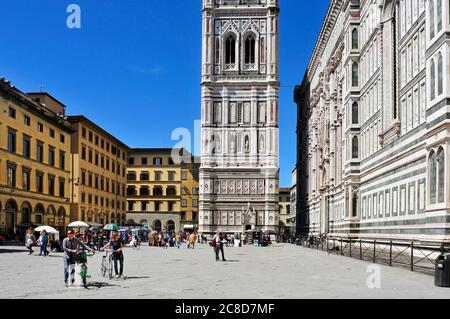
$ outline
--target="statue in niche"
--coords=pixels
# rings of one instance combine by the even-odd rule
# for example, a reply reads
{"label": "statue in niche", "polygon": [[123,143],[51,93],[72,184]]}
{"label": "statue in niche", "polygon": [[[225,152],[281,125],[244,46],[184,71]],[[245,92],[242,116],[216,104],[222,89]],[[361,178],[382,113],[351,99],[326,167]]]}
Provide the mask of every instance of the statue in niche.
{"label": "statue in niche", "polygon": [[249,136],[247,134],[245,137],[245,152],[250,152]]}
{"label": "statue in niche", "polygon": [[236,153],[236,137],[234,133],[233,132],[230,136],[230,152],[232,153]]}
{"label": "statue in niche", "polygon": [[259,142],[259,151],[261,152],[265,152],[265,140],[263,135],[260,135]]}

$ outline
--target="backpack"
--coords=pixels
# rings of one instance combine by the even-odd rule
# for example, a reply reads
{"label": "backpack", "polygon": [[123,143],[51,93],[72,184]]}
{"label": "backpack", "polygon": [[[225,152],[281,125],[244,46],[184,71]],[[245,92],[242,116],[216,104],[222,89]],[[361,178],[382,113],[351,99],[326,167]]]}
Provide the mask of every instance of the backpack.
{"label": "backpack", "polygon": [[210,246],[214,248],[218,245],[217,244],[215,237],[210,243]]}

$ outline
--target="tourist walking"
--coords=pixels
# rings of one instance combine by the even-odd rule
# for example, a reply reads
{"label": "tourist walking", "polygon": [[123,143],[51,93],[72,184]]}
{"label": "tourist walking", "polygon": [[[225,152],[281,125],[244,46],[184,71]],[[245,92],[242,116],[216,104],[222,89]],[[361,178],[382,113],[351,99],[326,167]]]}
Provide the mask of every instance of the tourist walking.
{"label": "tourist walking", "polygon": [[84,244],[80,239],[76,238],[73,231],[69,230],[67,233],[67,237],[63,240],[64,262],[64,280],[67,288],[69,285],[69,267],[70,269],[71,284],[74,284],[75,280],[75,273],[76,255],[80,248],[80,246],[89,251],[93,253],[93,250]]}
{"label": "tourist walking", "polygon": [[33,231],[31,228],[27,230],[25,241],[26,246],[29,251],[29,255],[33,254],[34,251],[33,251],[32,247],[36,240],[36,239],[33,233]]}
{"label": "tourist walking", "polygon": [[189,250],[192,246],[192,249],[195,249],[195,244],[197,241],[197,235],[194,233],[193,233],[189,236],[188,243],[188,248]]}
{"label": "tourist walking", "polygon": [[182,242],[183,238],[181,233],[178,233],[175,238],[175,244],[178,250],[179,249],[180,249]]}
{"label": "tourist walking", "polygon": [[43,230],[40,235],[39,239],[38,240],[40,248],[40,251],[39,256],[43,255],[45,258],[48,254],[47,249],[48,239],[47,232],[44,230]]}
{"label": "tourist walking", "polygon": [[[114,267],[116,278],[120,278],[123,276],[124,260],[123,250],[124,248],[124,244],[118,233],[113,233],[111,240],[100,250],[104,250],[110,247],[111,247],[113,251],[113,255]],[[118,262],[120,265],[120,271],[118,268]]]}
{"label": "tourist walking", "polygon": [[226,241],[226,239],[224,233],[221,232],[215,236],[212,242],[212,244],[214,248],[216,259],[216,261],[219,261],[219,252],[221,252],[222,257],[222,261],[226,261],[224,254],[224,244]]}

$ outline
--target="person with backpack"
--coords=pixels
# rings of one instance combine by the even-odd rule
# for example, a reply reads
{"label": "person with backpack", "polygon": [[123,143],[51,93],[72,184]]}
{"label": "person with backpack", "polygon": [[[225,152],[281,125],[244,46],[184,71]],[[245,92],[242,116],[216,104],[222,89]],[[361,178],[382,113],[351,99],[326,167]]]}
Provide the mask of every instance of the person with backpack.
{"label": "person with backpack", "polygon": [[221,252],[222,256],[222,261],[225,262],[226,260],[224,254],[224,242],[226,242],[226,240],[225,236],[223,232],[218,233],[213,239],[212,243],[212,247],[214,248],[216,258],[216,262],[220,260],[219,256],[219,252]]}

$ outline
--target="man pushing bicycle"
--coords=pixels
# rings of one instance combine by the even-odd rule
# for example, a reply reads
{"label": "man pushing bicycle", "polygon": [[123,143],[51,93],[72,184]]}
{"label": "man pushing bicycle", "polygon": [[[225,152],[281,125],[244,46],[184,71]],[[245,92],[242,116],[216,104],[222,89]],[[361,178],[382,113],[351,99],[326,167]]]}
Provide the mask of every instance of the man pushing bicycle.
{"label": "man pushing bicycle", "polygon": [[75,272],[76,258],[77,254],[81,247],[91,252],[95,252],[80,240],[74,236],[74,232],[70,229],[67,233],[67,237],[63,240],[64,260],[64,278],[66,287],[69,287],[69,267],[70,269],[71,284],[73,285],[75,281]]}

